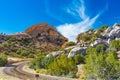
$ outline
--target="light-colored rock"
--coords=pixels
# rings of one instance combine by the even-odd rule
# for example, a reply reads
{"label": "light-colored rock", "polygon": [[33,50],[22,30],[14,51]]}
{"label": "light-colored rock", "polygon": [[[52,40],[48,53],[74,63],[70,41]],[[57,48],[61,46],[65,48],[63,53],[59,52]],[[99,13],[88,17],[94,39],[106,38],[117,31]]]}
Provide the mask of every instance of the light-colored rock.
{"label": "light-colored rock", "polygon": [[63,53],[68,53],[68,50],[70,50],[76,47],[77,46],[72,46],[68,47],[63,50],[65,52]]}
{"label": "light-colored rock", "polygon": [[120,38],[120,24],[114,24],[113,27],[111,27],[107,28],[103,34],[101,35],[108,39],[109,37],[111,39]]}
{"label": "light-colored rock", "polygon": [[76,54],[85,54],[87,47],[76,47],[72,49],[68,55],[68,59],[70,57],[72,57]]}
{"label": "light-colored rock", "polygon": [[112,40],[116,40],[120,39],[120,24],[114,24],[113,27],[108,27],[102,34],[102,38],[98,38],[98,39],[94,41],[96,42],[91,43],[90,46],[94,47],[95,46],[102,43],[103,44],[107,45],[105,46],[109,46],[109,45]]}
{"label": "light-colored rock", "polygon": [[109,38],[109,34],[112,29],[113,28],[109,27],[103,32],[105,33],[102,33],[102,35],[103,37],[108,39]]}
{"label": "light-colored rock", "polygon": [[115,27],[117,28],[112,29],[109,34],[109,37],[113,39],[116,37],[120,37],[120,33],[119,35],[120,31],[120,27]]}
{"label": "light-colored rock", "polygon": [[118,60],[120,60],[120,51],[115,52],[117,53]]}
{"label": "light-colored rock", "polygon": [[65,52],[63,51],[55,51],[57,52],[52,52],[47,55],[46,57],[51,57],[51,56],[55,57],[60,55]]}
{"label": "light-colored rock", "polygon": [[94,42],[89,45],[92,47],[94,47],[98,45],[99,44],[103,44],[107,46],[109,46],[108,41],[104,40],[105,39],[98,38],[98,39],[94,41]]}
{"label": "light-colored rock", "polygon": [[112,40],[109,38],[107,41],[107,42],[109,45]]}

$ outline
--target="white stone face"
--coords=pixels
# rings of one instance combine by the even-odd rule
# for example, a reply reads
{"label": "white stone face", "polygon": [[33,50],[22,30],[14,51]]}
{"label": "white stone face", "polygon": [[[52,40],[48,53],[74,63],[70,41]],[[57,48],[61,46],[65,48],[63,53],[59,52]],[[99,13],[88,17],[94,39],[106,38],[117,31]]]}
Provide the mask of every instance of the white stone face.
{"label": "white stone face", "polygon": [[55,51],[57,52],[52,52],[47,55],[46,56],[46,57],[50,57],[53,56],[53,57],[61,55],[64,51]]}
{"label": "white stone face", "polygon": [[76,54],[82,53],[80,54],[85,54],[85,49],[86,51],[87,47],[76,47],[72,49],[68,55],[68,59],[70,57],[72,57]]}
{"label": "white stone face", "polygon": [[112,39],[116,38],[120,38],[120,24],[114,24],[114,26],[112,27],[107,28],[103,34],[101,35],[107,38],[108,40],[108,38]]}

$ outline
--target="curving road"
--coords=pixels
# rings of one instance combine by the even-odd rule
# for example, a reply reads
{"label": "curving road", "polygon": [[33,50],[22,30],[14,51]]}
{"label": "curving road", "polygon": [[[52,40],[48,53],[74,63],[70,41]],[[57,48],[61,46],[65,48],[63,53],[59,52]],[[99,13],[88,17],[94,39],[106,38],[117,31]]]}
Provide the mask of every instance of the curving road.
{"label": "curving road", "polygon": [[7,65],[4,69],[3,72],[8,75],[14,77],[18,78],[22,80],[70,80],[72,79],[58,77],[55,76],[43,75],[38,74],[40,75],[37,74],[37,78],[36,76],[35,78],[36,74],[30,73],[23,70],[24,65],[28,63],[28,61],[23,61],[25,62],[20,62],[12,64]]}

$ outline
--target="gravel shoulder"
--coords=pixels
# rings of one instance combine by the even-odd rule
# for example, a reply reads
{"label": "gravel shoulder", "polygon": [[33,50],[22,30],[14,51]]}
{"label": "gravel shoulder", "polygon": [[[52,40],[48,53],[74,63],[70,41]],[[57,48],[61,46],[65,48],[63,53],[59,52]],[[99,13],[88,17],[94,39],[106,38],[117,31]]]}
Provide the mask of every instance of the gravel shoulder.
{"label": "gravel shoulder", "polygon": [[[0,80],[20,80],[20,79],[10,76],[6,75],[3,71],[6,67],[0,67]],[[12,60],[13,61],[19,61],[20,59],[21,58],[8,57],[8,61]]]}
{"label": "gravel shoulder", "polygon": [[9,76],[5,74],[4,75],[3,69],[6,67],[0,67],[0,80],[21,80],[14,77],[10,76]]}

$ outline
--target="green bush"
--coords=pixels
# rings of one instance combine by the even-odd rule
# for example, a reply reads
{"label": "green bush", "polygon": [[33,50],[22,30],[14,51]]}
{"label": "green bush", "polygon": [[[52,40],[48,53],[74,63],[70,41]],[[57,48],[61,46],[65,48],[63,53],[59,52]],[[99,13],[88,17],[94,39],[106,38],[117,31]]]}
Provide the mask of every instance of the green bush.
{"label": "green bush", "polygon": [[94,48],[88,48],[87,50],[87,54],[85,59],[85,63],[86,63],[84,67],[85,69],[84,73],[85,72],[86,77],[92,77],[104,80],[109,80],[109,79],[113,80],[120,75],[120,61],[118,61],[117,56],[117,55],[116,53],[112,51],[107,54],[104,50],[106,50],[103,48],[105,47],[100,45]]}
{"label": "green bush", "polygon": [[110,49],[116,49],[117,51],[120,50],[120,40],[113,40],[110,44]]}
{"label": "green bush", "polygon": [[97,45],[95,49],[97,53],[104,53],[106,50],[107,49],[105,45],[104,44],[100,44],[98,45]]}
{"label": "green bush", "polygon": [[52,63],[48,66],[49,72],[51,75],[57,75],[58,76],[72,74],[76,74],[77,70],[77,67],[75,63],[74,59],[70,58],[66,58],[68,57],[64,54],[62,55],[57,59],[55,59],[53,63]]}
{"label": "green bush", "polygon": [[69,42],[65,45],[68,46],[72,46],[76,45],[76,43],[72,41]]}
{"label": "green bush", "polygon": [[30,54],[26,57],[30,58],[34,58],[34,54]]}
{"label": "green bush", "polygon": [[42,61],[43,64],[45,69],[48,69],[48,67],[52,62],[53,64],[53,62],[55,58],[51,56],[52,57],[47,58],[46,56]]}
{"label": "green bush", "polygon": [[0,54],[0,66],[5,66],[7,64],[8,60],[7,61],[7,56],[6,56],[2,54]]}
{"label": "green bush", "polygon": [[81,40],[86,41],[84,42],[89,41],[90,41],[90,35],[84,33],[81,37]]}
{"label": "green bush", "polygon": [[84,56],[80,54],[76,54],[74,57],[74,58],[76,65],[78,65],[82,63],[84,63],[85,57]]}

